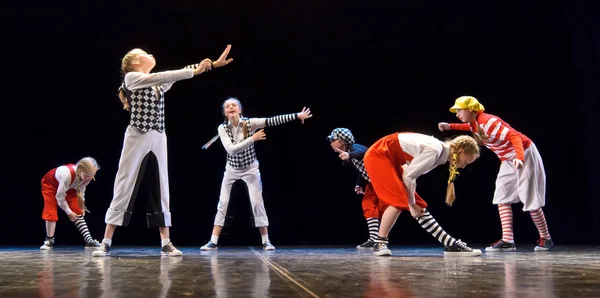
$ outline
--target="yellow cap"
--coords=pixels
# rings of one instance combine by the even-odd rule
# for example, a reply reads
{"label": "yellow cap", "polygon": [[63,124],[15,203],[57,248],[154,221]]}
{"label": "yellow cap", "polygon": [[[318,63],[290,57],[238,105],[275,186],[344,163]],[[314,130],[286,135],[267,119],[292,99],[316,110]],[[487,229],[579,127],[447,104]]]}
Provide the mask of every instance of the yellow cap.
{"label": "yellow cap", "polygon": [[483,105],[479,103],[477,99],[471,96],[462,96],[458,98],[457,98],[454,105],[450,108],[450,112],[455,113],[457,109],[466,109],[471,110],[477,112],[482,112],[484,111],[484,107]]}

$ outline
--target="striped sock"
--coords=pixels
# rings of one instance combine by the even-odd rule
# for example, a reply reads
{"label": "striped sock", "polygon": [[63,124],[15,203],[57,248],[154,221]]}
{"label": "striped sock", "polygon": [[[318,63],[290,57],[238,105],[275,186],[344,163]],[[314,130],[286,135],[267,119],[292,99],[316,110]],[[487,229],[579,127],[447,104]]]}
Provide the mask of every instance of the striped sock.
{"label": "striped sock", "polygon": [[548,229],[544,213],[540,207],[539,209],[538,209],[534,211],[530,211],[530,214],[539,232],[541,238],[547,239],[551,239]]}
{"label": "striped sock", "polygon": [[86,223],[82,216],[76,219],[74,223],[77,228],[82,235],[86,243],[90,243],[93,242],[93,238],[91,236]]}
{"label": "striped sock", "polygon": [[500,204],[498,206],[499,214],[501,222],[502,230],[502,241],[512,243],[514,243],[513,228],[513,213],[511,204]]}
{"label": "striped sock", "polygon": [[425,211],[422,216],[418,218],[418,222],[421,226],[441,243],[446,246],[451,246],[455,244],[456,240],[444,231],[429,212]]}
{"label": "striped sock", "polygon": [[369,230],[369,239],[373,241],[374,241],[378,238],[379,220],[376,218],[368,218],[367,221],[368,226]]}

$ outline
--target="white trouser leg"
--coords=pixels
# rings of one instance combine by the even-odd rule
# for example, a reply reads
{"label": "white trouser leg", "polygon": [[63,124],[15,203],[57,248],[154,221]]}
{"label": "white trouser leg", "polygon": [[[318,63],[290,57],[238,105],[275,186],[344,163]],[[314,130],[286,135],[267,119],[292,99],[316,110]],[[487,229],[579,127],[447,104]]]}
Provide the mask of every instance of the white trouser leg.
{"label": "white trouser leg", "polygon": [[134,127],[128,126],[125,133],[124,143],[114,184],[114,195],[105,217],[105,223],[120,226],[124,224],[126,212],[131,214],[130,205],[131,196],[138,177],[140,166],[144,158],[150,150],[153,139],[151,135],[137,131]]}
{"label": "white trouser leg", "polygon": [[269,225],[268,219],[264,205],[264,201],[262,195],[262,184],[260,176],[260,172],[258,167],[255,167],[242,175],[242,180],[246,183],[251,204],[253,214],[255,219],[255,223],[256,227],[264,227]]}
{"label": "white trouser leg", "polygon": [[534,144],[532,142],[530,146],[525,152],[525,161],[522,169],[517,170],[517,192],[520,200],[523,204],[523,211],[534,211],[545,206],[545,193],[546,181],[545,172],[542,159]]}
{"label": "white trouser leg", "polygon": [[214,222],[214,225],[223,227],[224,225],[227,211],[231,193],[232,186],[238,179],[239,181],[239,176],[227,170],[225,170],[222,182],[220,195],[219,202],[217,207],[217,211]]}
{"label": "white trouser leg", "polygon": [[154,131],[148,132],[155,134],[155,141],[152,147],[152,151],[155,155],[157,159],[158,165],[158,175],[159,181],[155,182],[159,184],[160,194],[160,198],[161,210],[163,214],[161,217],[164,217],[164,226],[170,227],[172,223],[171,224],[170,201],[170,195],[168,173],[168,169],[167,138],[165,133],[161,133]]}
{"label": "white trouser leg", "polygon": [[502,161],[501,164],[498,175],[497,176],[495,190],[493,200],[493,204],[499,205],[502,204],[511,204],[519,202],[519,198],[517,192],[517,174],[510,161]]}

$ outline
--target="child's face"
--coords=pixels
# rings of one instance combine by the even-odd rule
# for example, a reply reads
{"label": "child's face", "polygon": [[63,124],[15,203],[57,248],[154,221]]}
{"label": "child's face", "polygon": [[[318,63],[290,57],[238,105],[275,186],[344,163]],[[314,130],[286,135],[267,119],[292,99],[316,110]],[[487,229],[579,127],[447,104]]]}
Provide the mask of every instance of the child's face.
{"label": "child's face", "polygon": [[469,154],[465,153],[463,149],[459,149],[457,153],[458,153],[457,161],[456,164],[457,168],[464,168],[468,165],[472,163],[476,160],[478,156],[477,155]]}
{"label": "child's face", "polygon": [[456,112],[456,117],[464,123],[469,123],[473,120],[474,116],[474,112],[468,109],[457,109]]}
{"label": "child's face", "polygon": [[223,105],[223,108],[224,114],[227,118],[231,119],[237,117],[241,114],[241,108],[237,100],[232,99],[228,99]]}
{"label": "child's face", "polygon": [[335,140],[331,142],[331,148],[335,150],[336,149],[338,149],[344,151],[346,143],[343,141],[339,139],[335,139]]}
{"label": "child's face", "polygon": [[81,172],[80,176],[82,184],[83,182],[84,184],[89,182],[94,178],[95,174],[96,173],[89,173]]}
{"label": "child's face", "polygon": [[134,64],[136,64],[136,67],[143,70],[147,70],[149,72],[156,64],[155,58],[150,54],[142,50],[135,50],[135,54],[137,55],[137,59],[135,59]]}

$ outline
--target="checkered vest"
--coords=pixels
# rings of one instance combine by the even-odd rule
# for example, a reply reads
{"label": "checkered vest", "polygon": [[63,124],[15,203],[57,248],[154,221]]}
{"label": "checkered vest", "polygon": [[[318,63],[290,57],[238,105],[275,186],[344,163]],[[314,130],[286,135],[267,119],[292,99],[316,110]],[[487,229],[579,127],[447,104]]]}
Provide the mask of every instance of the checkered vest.
{"label": "checkered vest", "polygon": [[[129,124],[143,132],[147,132],[151,130],[155,130],[162,133],[165,129],[164,104],[164,92],[163,88],[159,86],[151,87],[140,89],[128,90],[123,83],[123,89],[127,97],[128,102],[130,106],[130,120]],[[159,94],[157,95],[155,90],[159,90]]]}
{"label": "checkered vest", "polygon": [[355,158],[351,158],[351,160],[354,165],[361,175],[364,180],[368,182],[370,182],[370,179],[364,166],[364,160],[359,160]]}
{"label": "checkered vest", "polygon": [[[253,143],[241,152],[233,155],[227,153],[227,161],[229,165],[235,169],[244,169],[250,166],[257,158],[254,143]],[[230,138],[232,143],[234,142],[234,138],[233,134],[226,120],[226,122],[223,125],[226,132]],[[240,120],[246,123],[247,135],[250,137],[252,133],[252,129],[248,118],[243,118]]]}

